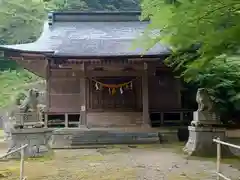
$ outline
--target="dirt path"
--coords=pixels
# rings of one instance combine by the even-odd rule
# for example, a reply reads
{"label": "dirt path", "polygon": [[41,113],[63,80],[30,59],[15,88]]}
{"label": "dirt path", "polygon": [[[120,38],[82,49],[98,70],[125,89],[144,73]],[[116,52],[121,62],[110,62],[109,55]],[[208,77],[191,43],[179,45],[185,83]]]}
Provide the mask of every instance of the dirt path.
{"label": "dirt path", "polygon": [[[214,170],[216,167],[215,162],[211,161],[191,160],[186,160],[183,156],[173,152],[173,149],[163,148],[159,146],[146,148],[146,147],[131,148],[124,146],[105,149],[66,150],[56,151],[54,158],[51,160],[31,160],[26,163],[26,169],[25,173],[29,180],[84,180],[139,180],[179,180],[183,179],[192,180],[215,180]],[[2,179],[14,180],[17,179],[18,172],[16,169],[19,163],[13,162],[0,163],[0,172],[5,170],[6,177]],[[240,171],[228,165],[223,165],[222,168],[223,172],[229,176],[233,180],[237,180],[240,176]]]}

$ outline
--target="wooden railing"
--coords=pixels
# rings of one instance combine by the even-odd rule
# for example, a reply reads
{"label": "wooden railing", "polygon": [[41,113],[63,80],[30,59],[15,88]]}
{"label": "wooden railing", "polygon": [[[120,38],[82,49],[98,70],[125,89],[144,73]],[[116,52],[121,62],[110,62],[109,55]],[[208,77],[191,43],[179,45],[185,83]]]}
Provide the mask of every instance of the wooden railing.
{"label": "wooden railing", "polygon": [[[160,126],[165,125],[172,125],[176,124],[180,125],[185,124],[189,124],[193,118],[193,110],[184,109],[162,110],[163,111],[157,110],[153,110],[151,109],[149,113],[152,116],[156,116],[159,118],[154,118],[154,120],[152,120],[152,123]],[[174,117],[171,117],[172,116]]]}
{"label": "wooden railing", "polygon": [[3,159],[10,155],[19,151],[20,151],[21,155],[20,168],[20,180],[24,180],[27,178],[25,177],[24,176],[24,149],[29,145],[27,144],[26,144],[22,146],[12,151],[11,151],[0,157],[0,159]]}
{"label": "wooden railing", "polygon": [[213,139],[214,142],[217,143],[217,168],[216,172],[217,176],[217,180],[221,180],[219,179],[222,178],[226,180],[231,180],[231,179],[222,174],[220,169],[221,161],[221,145],[224,145],[230,147],[235,148],[240,150],[240,146],[224,142],[219,139],[221,138],[216,138],[218,139]]}

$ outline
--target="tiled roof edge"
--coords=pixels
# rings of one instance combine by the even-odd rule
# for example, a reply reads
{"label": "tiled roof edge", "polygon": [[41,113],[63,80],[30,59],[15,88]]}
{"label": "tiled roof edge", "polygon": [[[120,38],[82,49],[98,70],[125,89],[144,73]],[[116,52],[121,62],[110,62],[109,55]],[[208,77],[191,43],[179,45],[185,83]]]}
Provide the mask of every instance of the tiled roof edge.
{"label": "tiled roof edge", "polygon": [[115,11],[111,12],[107,11],[100,11],[90,12],[86,11],[84,12],[50,12],[48,15],[48,19],[49,25],[51,25],[55,22],[112,22],[131,21],[139,21],[139,16],[140,18],[141,12],[139,11]]}

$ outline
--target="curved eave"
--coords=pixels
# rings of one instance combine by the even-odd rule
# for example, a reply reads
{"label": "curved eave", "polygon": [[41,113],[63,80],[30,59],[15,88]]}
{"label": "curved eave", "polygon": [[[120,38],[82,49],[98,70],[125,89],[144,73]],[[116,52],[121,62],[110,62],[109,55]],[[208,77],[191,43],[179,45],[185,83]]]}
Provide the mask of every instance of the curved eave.
{"label": "curved eave", "polygon": [[60,55],[50,54],[46,55],[46,57],[50,58],[59,59],[63,59],[61,58],[66,59],[66,58],[71,59],[120,59],[125,58],[123,59],[128,58],[126,59],[135,58],[163,58],[167,57],[171,55],[171,52],[163,54],[142,55],[115,55],[117,56],[109,55],[99,55],[89,56],[91,55],[85,56],[80,56],[64,55]]}
{"label": "curved eave", "polygon": [[[28,44],[9,45],[0,45],[0,51],[4,52],[3,53],[3,56],[7,58],[16,57],[22,57],[26,56],[31,57],[44,57],[48,55],[54,54],[54,52],[52,51],[34,51],[28,50],[26,49],[30,49],[26,47],[29,47],[33,45],[33,43],[30,43]],[[24,45],[25,47],[25,48],[23,47]]]}
{"label": "curved eave", "polygon": [[[116,55],[107,54],[93,55],[80,55],[64,54],[60,54],[56,53],[53,51],[32,51],[21,48],[16,47],[22,45],[0,45],[0,51],[3,51],[4,53],[4,57],[9,58],[13,58],[11,59],[18,58],[25,58],[29,57],[29,58],[33,57],[38,58],[46,58],[63,59],[61,58],[67,59],[65,58],[72,59],[110,59],[112,58],[117,59],[128,58],[126,59],[137,58],[158,58],[163,59],[171,55],[173,53],[172,52],[169,48],[169,50],[159,54],[155,53],[151,54],[144,54],[140,55],[136,54]],[[31,46],[32,43],[28,43],[30,44],[23,44],[26,45]]]}

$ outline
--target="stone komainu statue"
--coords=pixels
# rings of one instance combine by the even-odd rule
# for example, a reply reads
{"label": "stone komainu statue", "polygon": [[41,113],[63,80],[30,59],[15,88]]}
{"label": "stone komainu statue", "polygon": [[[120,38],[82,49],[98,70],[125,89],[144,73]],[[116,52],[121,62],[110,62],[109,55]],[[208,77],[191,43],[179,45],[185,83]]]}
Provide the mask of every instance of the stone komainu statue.
{"label": "stone komainu statue", "polygon": [[37,112],[38,108],[38,98],[40,94],[40,92],[36,89],[29,89],[27,96],[23,101],[19,107],[20,108],[20,112],[22,113],[33,112]]}
{"label": "stone komainu statue", "polygon": [[213,109],[213,103],[206,89],[204,88],[199,88],[197,91],[196,97],[196,101],[198,104],[198,110],[196,111],[212,111]]}
{"label": "stone komainu statue", "polygon": [[[43,122],[41,121],[43,116],[44,109],[43,105],[39,104],[39,100],[38,99],[41,93],[36,89],[29,89],[27,95],[23,96],[22,94],[19,95],[16,100],[16,105],[18,106],[17,110],[18,112],[17,114],[14,110],[11,115],[12,120],[14,118],[16,122],[16,123],[16,127],[28,126],[34,126],[41,127]],[[18,123],[17,122],[19,122],[20,119],[20,124]],[[17,116],[15,115],[20,114]]]}

